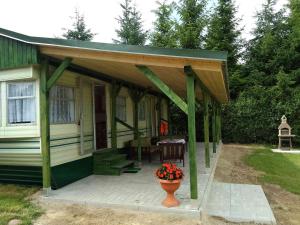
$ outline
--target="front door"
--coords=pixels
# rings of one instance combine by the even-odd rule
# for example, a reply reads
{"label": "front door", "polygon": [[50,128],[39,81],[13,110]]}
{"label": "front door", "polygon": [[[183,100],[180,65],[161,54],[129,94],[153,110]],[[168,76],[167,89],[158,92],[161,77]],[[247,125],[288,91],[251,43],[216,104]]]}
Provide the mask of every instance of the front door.
{"label": "front door", "polygon": [[95,134],[96,140],[96,149],[107,148],[107,131],[106,124],[107,126],[106,109],[106,103],[105,86],[103,85],[96,85],[94,89],[95,118],[95,130],[96,136]]}

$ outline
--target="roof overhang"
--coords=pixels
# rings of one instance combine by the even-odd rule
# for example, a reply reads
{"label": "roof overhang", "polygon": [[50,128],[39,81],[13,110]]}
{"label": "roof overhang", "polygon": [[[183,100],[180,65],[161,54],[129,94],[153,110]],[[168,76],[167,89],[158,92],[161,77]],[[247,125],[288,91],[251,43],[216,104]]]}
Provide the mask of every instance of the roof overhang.
{"label": "roof overhang", "polygon": [[[137,69],[136,65],[142,65],[146,66],[151,70],[178,95],[184,98],[186,97],[186,79],[184,71],[184,66],[191,66],[195,73],[210,92],[220,103],[226,103],[229,99],[227,75],[227,52],[213,51],[190,49],[171,49],[143,46],[121,45],[79,41],[49,38],[32,37],[6,30],[0,28],[0,35],[19,41],[38,46],[39,50],[41,54],[55,59],[62,60],[67,57],[72,57],[72,64],[110,76],[119,80],[123,80],[152,90],[159,91],[154,84],[150,81]],[[196,94],[198,99],[202,98],[201,90],[197,87]]]}

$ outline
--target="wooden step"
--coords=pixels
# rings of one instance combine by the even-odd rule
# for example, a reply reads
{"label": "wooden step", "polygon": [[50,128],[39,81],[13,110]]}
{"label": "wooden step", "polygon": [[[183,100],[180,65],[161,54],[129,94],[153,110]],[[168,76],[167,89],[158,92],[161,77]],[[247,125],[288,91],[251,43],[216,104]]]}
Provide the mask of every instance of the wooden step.
{"label": "wooden step", "polygon": [[134,165],[134,161],[130,160],[125,160],[118,162],[112,165],[111,164],[111,168],[120,169],[124,169],[122,168],[128,167]]}
{"label": "wooden step", "polygon": [[126,160],[127,155],[125,154],[114,154],[116,155],[111,155],[102,159],[104,161],[108,161],[112,162],[122,160]]}
{"label": "wooden step", "polygon": [[123,173],[136,173],[140,171],[141,169],[142,168],[134,167],[129,167],[125,169],[124,168]]}

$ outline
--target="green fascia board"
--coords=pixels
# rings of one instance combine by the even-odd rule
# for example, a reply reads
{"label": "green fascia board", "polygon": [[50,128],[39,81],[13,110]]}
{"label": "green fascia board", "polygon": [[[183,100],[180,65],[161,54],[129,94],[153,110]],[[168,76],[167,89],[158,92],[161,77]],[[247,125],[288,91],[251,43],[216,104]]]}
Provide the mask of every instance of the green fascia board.
{"label": "green fascia board", "polygon": [[223,61],[227,61],[227,57],[228,53],[225,51],[217,51],[197,49],[179,49],[162,48],[147,46],[126,45],[122,44],[118,44],[104,43],[84,41],[72,40],[53,38],[35,37],[29,36],[8,30],[0,28],[0,35],[35,45],[49,45],[66,47],[83,49],[113,52],[136,54],[157,55],[161,56],[180,57],[202,59],[214,60]]}
{"label": "green fascia board", "polygon": [[92,156],[88,156],[88,157],[66,163],[52,167],[51,168],[51,184],[53,190],[57,189],[81,179],[93,174],[93,158]]}

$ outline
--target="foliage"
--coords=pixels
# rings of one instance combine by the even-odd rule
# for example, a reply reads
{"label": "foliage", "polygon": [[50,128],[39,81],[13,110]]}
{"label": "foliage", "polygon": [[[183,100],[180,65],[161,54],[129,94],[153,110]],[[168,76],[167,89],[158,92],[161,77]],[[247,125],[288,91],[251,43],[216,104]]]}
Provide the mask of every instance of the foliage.
{"label": "foliage", "polygon": [[176,26],[179,39],[181,48],[185,48],[194,49],[201,47],[204,43],[204,39],[203,35],[205,27],[207,23],[207,17],[205,7],[206,9],[206,0],[180,0],[177,6],[177,12],[180,16],[180,20]]}
{"label": "foliage", "polygon": [[278,11],[274,10],[275,0],[268,0],[261,11],[257,13],[257,20],[256,27],[253,32],[253,38],[248,42],[244,62],[238,75],[232,80],[235,82],[233,86],[238,97],[223,108],[223,139],[225,142],[256,143],[263,143],[276,144],[278,140],[277,136],[278,132],[277,128],[280,123],[281,116],[285,114],[289,120],[289,124],[292,126],[294,134],[298,135],[295,139],[296,144],[300,145],[300,86],[300,43],[297,34],[300,26],[299,11],[293,12],[293,8],[299,9],[299,4],[295,4],[296,1],[291,0],[291,13],[287,13],[285,8]]}
{"label": "foliage", "polygon": [[62,28],[66,31],[63,35],[64,38],[71,40],[72,40],[91,41],[96,34],[91,32],[91,29],[88,29],[86,26],[84,15],[80,15],[79,11],[76,8],[75,12],[75,16],[73,17],[71,17],[74,21],[72,25],[72,28],[70,29]]}
{"label": "foliage", "polygon": [[124,4],[120,4],[121,7],[123,12],[122,11],[122,16],[118,16],[117,20],[120,26],[120,28],[115,30],[119,39],[114,39],[113,41],[118,44],[144,45],[146,41],[147,37],[147,31],[144,31],[143,26],[141,15],[141,13],[137,10],[135,5],[132,6],[131,0],[125,0]]}
{"label": "foliage", "polygon": [[260,149],[251,154],[245,159],[247,164],[253,167],[258,170],[265,172],[265,174],[261,177],[262,181],[274,184],[278,184],[283,188],[293,193],[300,195],[300,175],[298,171],[300,170],[300,155],[290,154],[286,154],[274,153],[269,149]]}
{"label": "foliage", "polygon": [[183,171],[174,164],[170,163],[165,163],[156,171],[156,175],[159,179],[166,180],[175,180],[182,179],[183,177]]}
{"label": "foliage", "polygon": [[208,26],[208,30],[205,47],[206,49],[215,50],[221,50],[228,51],[228,66],[230,74],[236,70],[237,68],[238,61],[241,55],[242,42],[240,36],[242,31],[238,28],[239,24],[239,19],[237,19],[235,15],[237,10],[232,0],[218,0],[218,4],[211,18]]}
{"label": "foliage", "polygon": [[171,16],[173,12],[174,8],[174,4],[167,4],[165,0],[162,2],[157,1],[158,8],[157,9],[153,11],[156,17],[156,19],[153,24],[154,26],[153,30],[150,36],[150,41],[152,46],[172,48],[177,47],[177,39],[175,29],[175,23]]}
{"label": "foliage", "polygon": [[0,225],[7,225],[10,220],[14,219],[18,219],[22,221],[21,225],[30,225],[34,219],[36,219],[41,213],[41,209],[31,203],[27,198],[38,190],[37,188],[31,188],[13,185],[0,185]]}

